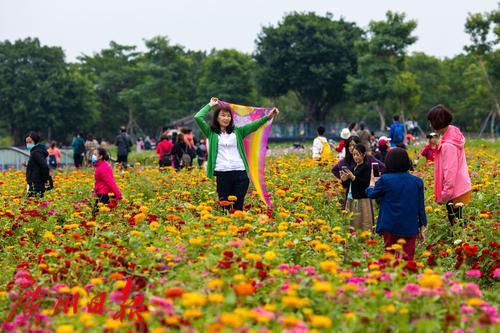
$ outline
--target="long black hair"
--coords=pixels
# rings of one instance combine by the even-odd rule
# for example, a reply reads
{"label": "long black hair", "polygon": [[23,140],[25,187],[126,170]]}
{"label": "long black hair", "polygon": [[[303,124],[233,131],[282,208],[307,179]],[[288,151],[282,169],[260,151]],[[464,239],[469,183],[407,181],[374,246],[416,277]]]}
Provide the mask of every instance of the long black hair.
{"label": "long black hair", "polygon": [[356,144],[360,144],[361,143],[361,139],[357,136],[351,136],[347,139],[345,149],[346,149],[345,160],[345,165],[349,165],[353,163],[353,157],[349,150],[350,143],[354,141]]}
{"label": "long black hair", "polygon": [[218,106],[218,107],[214,113],[211,125],[212,132],[213,131],[218,134],[221,134],[221,130],[220,125],[218,121],[218,117],[221,111],[225,111],[230,113],[231,117],[231,120],[229,124],[226,128],[226,133],[230,134],[233,132],[234,128],[234,123],[233,116],[230,109],[226,108],[222,106]]}

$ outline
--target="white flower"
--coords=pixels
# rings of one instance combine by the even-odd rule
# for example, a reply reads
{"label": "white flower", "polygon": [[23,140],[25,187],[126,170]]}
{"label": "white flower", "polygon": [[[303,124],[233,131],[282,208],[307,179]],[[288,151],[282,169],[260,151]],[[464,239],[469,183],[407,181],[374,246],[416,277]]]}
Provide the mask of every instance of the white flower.
{"label": "white flower", "polygon": [[455,204],[455,207],[463,207],[464,205],[464,203],[460,202],[459,202]]}
{"label": "white flower", "polygon": [[462,240],[460,239],[458,239],[454,241],[454,245],[458,245],[462,243]]}

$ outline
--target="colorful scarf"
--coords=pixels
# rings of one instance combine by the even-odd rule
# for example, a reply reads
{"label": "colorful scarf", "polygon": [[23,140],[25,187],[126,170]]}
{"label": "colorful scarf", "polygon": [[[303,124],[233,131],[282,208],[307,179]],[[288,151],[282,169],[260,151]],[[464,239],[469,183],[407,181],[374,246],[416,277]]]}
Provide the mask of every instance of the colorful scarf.
{"label": "colorful scarf", "polygon": [[[265,183],[265,159],[268,139],[272,124],[272,120],[243,139],[245,153],[249,169],[250,178],[260,198],[272,209],[273,205],[269,199],[270,195],[267,191]],[[252,107],[233,104],[218,100],[219,105],[230,109],[232,114],[235,126],[242,126],[246,124],[257,120],[261,118],[272,110],[271,108]]]}

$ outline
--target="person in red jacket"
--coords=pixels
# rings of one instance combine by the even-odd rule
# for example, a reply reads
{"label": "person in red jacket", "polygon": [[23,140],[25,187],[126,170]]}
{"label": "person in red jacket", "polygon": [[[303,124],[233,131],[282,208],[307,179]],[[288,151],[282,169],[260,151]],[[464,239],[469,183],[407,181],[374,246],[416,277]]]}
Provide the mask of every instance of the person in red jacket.
{"label": "person in red jacket", "polygon": [[156,148],[156,152],[158,156],[159,162],[159,166],[160,168],[165,167],[170,167],[172,164],[171,158],[172,154],[172,150],[174,146],[172,142],[169,140],[167,135],[163,133],[157,146]]}
{"label": "person in red jacket", "polygon": [[117,199],[122,199],[123,197],[116,183],[114,178],[113,171],[110,165],[107,161],[110,159],[107,151],[103,148],[97,148],[92,156],[92,161],[95,167],[94,176],[95,182],[93,191],[97,198],[94,209],[93,214],[95,217],[95,214],[98,210],[98,203],[107,204],[111,201],[109,195],[112,192]]}

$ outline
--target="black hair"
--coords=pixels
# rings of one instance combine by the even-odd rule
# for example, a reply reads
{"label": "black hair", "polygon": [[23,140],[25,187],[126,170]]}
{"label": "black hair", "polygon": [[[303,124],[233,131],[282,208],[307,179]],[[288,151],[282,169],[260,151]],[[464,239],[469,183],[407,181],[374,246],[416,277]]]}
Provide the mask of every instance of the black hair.
{"label": "black hair", "polygon": [[412,168],[412,163],[406,150],[402,148],[397,147],[390,150],[387,154],[385,158],[385,173],[398,173],[407,172]]}
{"label": "black hair", "polygon": [[53,148],[56,147],[56,143],[57,142],[53,141],[50,146]]}
{"label": "black hair", "polygon": [[212,131],[213,131],[218,134],[221,134],[221,130],[220,125],[218,121],[218,117],[221,111],[225,111],[230,113],[231,117],[231,120],[229,124],[226,128],[226,133],[230,134],[233,132],[234,128],[234,123],[233,116],[230,110],[226,108],[219,106],[214,113],[211,126]]}
{"label": "black hair", "polygon": [[403,143],[399,143],[395,145],[397,146],[396,147],[406,150],[407,148],[405,144]]}
{"label": "black hair", "polygon": [[431,127],[435,130],[440,130],[450,125],[453,119],[451,112],[442,104],[439,104],[431,108],[427,116],[428,121],[431,123]]}
{"label": "black hair", "polygon": [[359,143],[354,147],[354,150],[356,150],[361,153],[364,154],[366,154],[366,148],[363,144]]}
{"label": "black hair", "polygon": [[365,128],[365,124],[363,123],[361,123],[359,124],[360,130],[364,130]]}
{"label": "black hair", "polygon": [[105,161],[108,161],[110,158],[109,154],[106,149],[102,148],[103,147],[98,147],[97,150],[99,155],[103,157],[101,158]]}
{"label": "black hair", "polygon": [[31,131],[25,136],[25,140],[26,142],[26,138],[30,137],[33,141],[35,145],[38,144],[41,140],[41,138],[39,134],[33,131]]}
{"label": "black hair", "polygon": [[394,121],[399,121],[400,118],[399,115],[394,115],[393,118]]}
{"label": "black hair", "polygon": [[87,140],[90,141],[92,141],[94,139],[92,134],[88,134],[87,136]]}
{"label": "black hair", "polygon": [[168,135],[164,134],[163,133],[160,137],[160,142],[164,140],[168,140]]}
{"label": "black hair", "polygon": [[184,141],[184,134],[182,133],[178,133],[177,137],[176,138],[176,142],[174,143],[183,143]]}
{"label": "black hair", "polygon": [[345,156],[345,163],[348,164],[352,163],[353,159],[352,155],[349,151],[349,147],[351,142],[353,141],[357,144],[359,144],[361,143],[361,139],[357,136],[351,136],[347,139],[345,147],[346,151]]}
{"label": "black hair", "polygon": [[317,128],[317,131],[319,135],[323,135],[324,134],[326,130],[325,127],[321,126]]}
{"label": "black hair", "polygon": [[348,129],[351,131],[356,127],[357,123],[356,122],[352,122],[349,126]]}

